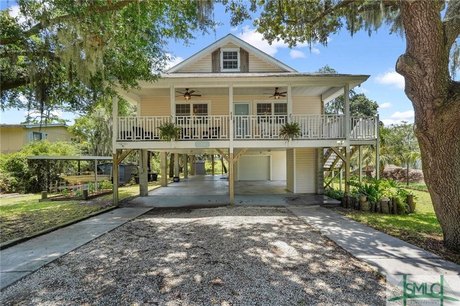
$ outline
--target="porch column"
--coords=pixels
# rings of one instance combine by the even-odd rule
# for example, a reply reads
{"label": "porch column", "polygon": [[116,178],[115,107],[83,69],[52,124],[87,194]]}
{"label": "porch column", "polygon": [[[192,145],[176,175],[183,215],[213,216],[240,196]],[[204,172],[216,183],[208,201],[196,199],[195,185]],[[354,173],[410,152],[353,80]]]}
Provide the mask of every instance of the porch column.
{"label": "porch column", "polygon": [[212,176],[216,175],[215,174],[215,157],[213,153],[211,156],[211,161],[212,165],[211,166],[212,172]]}
{"label": "porch column", "polygon": [[234,196],[234,163],[233,158],[234,154],[233,152],[233,148],[231,148],[229,149],[228,168],[228,173],[229,193],[229,199],[230,205],[234,205],[235,201]]}
{"label": "porch column", "polygon": [[139,186],[140,196],[148,196],[148,178],[147,163],[148,157],[147,155],[148,153],[146,149],[141,149],[139,153]]}
{"label": "porch column", "polygon": [[359,181],[361,184],[362,180],[362,147],[360,144],[358,147],[358,158],[359,174]]}
{"label": "porch column", "polygon": [[112,169],[113,189],[113,204],[114,206],[118,206],[119,202],[118,191],[119,171],[118,162],[118,150],[114,149],[114,152],[112,156],[113,158]]}
{"label": "porch column", "polygon": [[288,122],[291,122],[292,118],[292,93],[292,89],[290,83],[287,88],[287,107],[288,119],[287,117]]}
{"label": "porch column", "polygon": [[112,151],[113,155],[112,166],[113,191],[113,205],[117,207],[119,203],[118,186],[119,179],[118,156],[118,151],[116,147],[116,143],[118,136],[118,98],[119,97],[115,96],[112,101],[112,118],[113,122],[112,127]]}
{"label": "porch column", "polygon": [[345,169],[345,193],[349,194],[350,165],[350,158],[351,154],[350,145],[351,123],[350,111],[349,90],[349,85],[347,82],[344,87],[344,108],[345,130],[345,159],[344,163]]}
{"label": "porch column", "polygon": [[167,156],[167,152],[160,152],[160,168],[161,178],[160,183],[162,187],[167,187],[168,183],[168,167]]}
{"label": "porch column", "polygon": [[170,87],[170,113],[172,117],[172,122],[175,122],[175,91],[175,87],[176,86],[172,85]]}
{"label": "porch column", "polygon": [[229,88],[229,93],[228,91],[229,97],[229,138],[231,144],[233,141],[234,134],[233,119],[233,107],[234,102],[233,99],[233,85],[230,85]]}
{"label": "porch column", "polygon": [[324,153],[324,149],[322,148],[318,148],[317,151],[317,194],[324,194],[324,163],[323,159]]}
{"label": "porch column", "polygon": [[184,174],[184,178],[188,178],[188,156],[189,155],[185,154],[183,156],[183,163],[184,167],[183,170]]}
{"label": "porch column", "polygon": [[180,154],[176,153],[174,155],[174,177],[179,177],[180,173],[179,175],[179,155]]}
{"label": "porch column", "polygon": [[376,167],[375,165],[376,176],[375,174],[376,179],[379,179],[380,177],[380,140],[379,121],[379,115],[377,115],[376,122]]}

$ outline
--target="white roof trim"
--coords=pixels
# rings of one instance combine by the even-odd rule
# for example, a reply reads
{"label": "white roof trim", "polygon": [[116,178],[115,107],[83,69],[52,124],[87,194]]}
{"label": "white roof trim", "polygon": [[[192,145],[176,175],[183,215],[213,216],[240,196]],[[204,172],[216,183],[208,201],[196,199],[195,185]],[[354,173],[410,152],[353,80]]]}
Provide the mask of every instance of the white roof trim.
{"label": "white roof trim", "polygon": [[193,61],[198,59],[204,55],[213,51],[217,48],[221,47],[231,42],[245,49],[251,53],[255,54],[272,64],[285,70],[289,72],[297,72],[296,70],[273,57],[260,50],[248,43],[232,34],[228,34],[205,48],[198,52],[181,62],[166,71],[167,73],[171,73],[175,72],[179,70]]}

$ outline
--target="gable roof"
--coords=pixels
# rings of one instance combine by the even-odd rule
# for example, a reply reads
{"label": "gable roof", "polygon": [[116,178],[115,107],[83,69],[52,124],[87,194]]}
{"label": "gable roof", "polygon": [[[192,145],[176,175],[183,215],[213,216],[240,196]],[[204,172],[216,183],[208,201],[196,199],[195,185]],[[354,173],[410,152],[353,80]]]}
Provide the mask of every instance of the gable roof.
{"label": "gable roof", "polygon": [[208,53],[212,53],[215,49],[223,46],[229,43],[232,43],[259,57],[276,66],[288,72],[297,72],[296,70],[264,52],[232,34],[228,34],[220,39],[181,62],[166,71],[166,73],[173,73],[177,71],[198,59],[204,55]]}

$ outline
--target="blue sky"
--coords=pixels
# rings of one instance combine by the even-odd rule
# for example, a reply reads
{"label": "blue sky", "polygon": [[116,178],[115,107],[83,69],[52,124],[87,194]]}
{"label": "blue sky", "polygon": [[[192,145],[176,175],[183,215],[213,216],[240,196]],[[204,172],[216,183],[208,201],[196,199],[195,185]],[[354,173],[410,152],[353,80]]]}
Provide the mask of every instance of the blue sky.
{"label": "blue sky", "polygon": [[[229,25],[229,18],[222,9],[218,8],[215,13],[215,19],[223,23],[209,34],[196,33],[196,39],[192,40],[188,46],[184,46],[183,42],[171,41],[168,46],[169,53],[176,57],[172,65],[190,56],[230,32],[272,56],[301,72],[314,72],[325,65],[329,65],[340,73],[359,74],[367,74],[372,75],[357,91],[376,101],[380,105],[379,112],[382,120],[386,124],[398,123],[402,120],[413,122],[413,110],[412,105],[404,93],[404,79],[393,70],[398,57],[404,52],[405,46],[404,38],[394,34],[390,36],[388,27],[384,27],[369,37],[367,33],[361,32],[352,36],[344,30],[331,36],[327,46],[315,45],[311,47],[304,45],[289,49],[285,44],[278,42],[271,45],[262,40],[262,35],[256,32],[250,21],[234,28]],[[0,123],[18,123],[24,120],[25,111],[9,110],[0,114]],[[15,6],[15,1],[0,0],[0,8]],[[67,113],[59,113],[63,119],[73,119],[75,115]]]}

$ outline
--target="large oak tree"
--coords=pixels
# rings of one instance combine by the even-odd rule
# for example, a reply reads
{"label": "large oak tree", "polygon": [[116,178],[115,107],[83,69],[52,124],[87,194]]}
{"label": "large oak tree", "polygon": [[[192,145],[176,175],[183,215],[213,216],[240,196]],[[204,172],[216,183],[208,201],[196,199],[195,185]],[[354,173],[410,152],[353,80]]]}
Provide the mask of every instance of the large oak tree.
{"label": "large oak tree", "polygon": [[405,92],[412,103],[415,111],[415,130],[421,150],[425,180],[429,190],[437,217],[443,230],[445,246],[454,250],[460,251],[460,83],[453,80],[453,74],[459,63],[458,38],[460,34],[460,0],[422,0],[274,0],[253,1],[249,4],[230,0],[229,8],[234,12],[232,23],[236,24],[250,16],[251,11],[261,10],[261,15],[255,22],[256,29],[270,42],[281,39],[292,46],[302,42],[318,42],[326,44],[329,36],[344,27],[353,34],[361,29],[371,33],[385,23],[391,25],[391,31],[403,34],[406,40],[406,50],[397,61],[395,70],[405,78]]}

